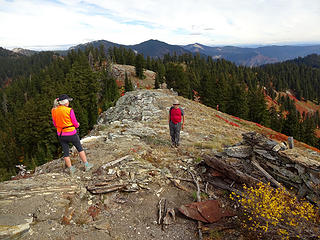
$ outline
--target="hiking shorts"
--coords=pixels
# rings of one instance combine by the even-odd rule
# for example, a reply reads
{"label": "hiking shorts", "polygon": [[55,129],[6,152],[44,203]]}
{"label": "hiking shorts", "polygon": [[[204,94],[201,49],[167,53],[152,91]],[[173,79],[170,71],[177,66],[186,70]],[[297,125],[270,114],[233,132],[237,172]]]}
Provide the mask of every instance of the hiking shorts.
{"label": "hiking shorts", "polygon": [[72,143],[76,148],[78,152],[84,151],[83,150],[83,148],[81,144],[80,139],[78,135],[79,134],[74,134],[76,135],[66,136],[60,136],[59,139],[61,145],[63,150],[63,155],[64,157],[68,157],[70,155],[69,150],[70,152],[69,143]]}

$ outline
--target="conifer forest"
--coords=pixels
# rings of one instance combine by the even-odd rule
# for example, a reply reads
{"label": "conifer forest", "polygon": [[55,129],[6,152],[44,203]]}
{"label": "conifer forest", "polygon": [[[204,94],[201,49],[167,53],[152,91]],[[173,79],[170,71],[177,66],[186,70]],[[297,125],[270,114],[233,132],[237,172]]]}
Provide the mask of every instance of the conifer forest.
{"label": "conifer forest", "polygon": [[[98,48],[88,46],[84,51],[78,50],[70,50],[67,55],[62,55],[52,52],[40,52],[31,56],[7,55],[0,48],[0,180],[5,180],[16,174],[16,164],[23,164],[32,169],[53,159],[61,157],[61,149],[51,117],[51,109],[55,98],[62,94],[67,94],[74,99],[69,105],[74,109],[77,119],[80,123],[80,137],[87,135],[97,121],[99,113],[114,105],[120,95],[118,86],[111,72],[111,63],[134,65],[137,77],[143,79],[145,68],[156,72],[155,88],[159,88],[160,84],[165,82],[168,88],[173,88],[180,95],[190,99],[198,97],[203,104],[243,119],[252,121],[293,137],[315,147],[320,148],[320,140],[316,137],[315,130],[320,124],[320,115],[318,111],[311,113],[302,113],[298,112],[293,100],[287,96],[278,93],[282,92],[291,91],[298,100],[305,101],[310,101],[316,104],[320,104],[320,56],[314,54],[306,57],[279,63],[250,68],[251,67],[238,66],[231,62],[221,59],[215,60],[210,57],[190,54],[178,55],[166,55],[162,58],[152,58],[135,53],[130,49],[114,47],[106,50],[102,47]],[[125,83],[125,91],[133,90],[131,82],[126,74]],[[268,107],[266,100],[266,95],[276,102],[277,106]]]}

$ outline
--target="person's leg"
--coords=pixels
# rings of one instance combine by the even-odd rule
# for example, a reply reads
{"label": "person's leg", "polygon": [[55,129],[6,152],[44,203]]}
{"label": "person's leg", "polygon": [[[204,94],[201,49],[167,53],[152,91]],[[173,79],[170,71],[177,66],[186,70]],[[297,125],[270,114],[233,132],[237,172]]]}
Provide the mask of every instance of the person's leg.
{"label": "person's leg", "polygon": [[64,160],[67,167],[70,168],[72,166],[71,162],[70,157],[64,157]]}
{"label": "person's leg", "polygon": [[83,163],[86,163],[87,161],[86,155],[81,144],[80,139],[78,135],[79,134],[76,134],[71,136],[71,142],[75,147],[77,150],[79,154],[79,156]]}
{"label": "person's leg", "polygon": [[59,137],[59,139],[63,150],[63,154],[65,163],[65,165],[69,168],[70,174],[72,177],[75,173],[75,171],[76,169],[72,166],[70,157],[69,156],[69,137],[67,136],[63,136]]}
{"label": "person's leg", "polygon": [[179,146],[180,137],[181,123],[177,123],[179,124],[176,124],[175,139],[175,143],[176,147]]}
{"label": "person's leg", "polygon": [[80,158],[84,164],[85,162],[86,164],[87,160],[86,155],[84,150],[80,152],[79,153]]}
{"label": "person's leg", "polygon": [[65,136],[61,136],[60,138],[59,136],[60,143],[62,147],[64,160],[66,165],[66,166],[70,168],[71,166],[71,161],[69,155],[69,147],[68,142]]}
{"label": "person's leg", "polygon": [[88,171],[93,167],[93,164],[88,163],[85,152],[83,149],[83,148],[81,144],[79,136],[76,134],[77,135],[73,135],[72,139],[73,137],[72,143],[76,148],[79,153],[79,156],[82,161],[83,162],[85,166],[85,170]]}
{"label": "person's leg", "polygon": [[172,145],[176,144],[175,143],[175,126],[170,120],[169,126],[171,139]]}

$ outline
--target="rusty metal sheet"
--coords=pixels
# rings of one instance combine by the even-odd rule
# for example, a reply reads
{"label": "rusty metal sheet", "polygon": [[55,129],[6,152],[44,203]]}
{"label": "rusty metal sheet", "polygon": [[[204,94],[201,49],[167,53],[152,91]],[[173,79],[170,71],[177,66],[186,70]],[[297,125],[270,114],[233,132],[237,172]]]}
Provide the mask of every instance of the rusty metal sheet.
{"label": "rusty metal sheet", "polygon": [[208,223],[208,222],[199,212],[196,206],[191,204],[187,205],[182,205],[178,210],[186,216],[195,220],[198,220],[203,222]]}
{"label": "rusty metal sheet", "polygon": [[207,200],[209,201],[200,202],[196,202],[186,205],[181,206],[178,210],[188,217],[192,218],[193,219],[201,221],[205,223],[213,223],[219,221],[221,218],[229,216],[235,216],[232,212],[227,210],[220,207],[220,204],[218,200]]}

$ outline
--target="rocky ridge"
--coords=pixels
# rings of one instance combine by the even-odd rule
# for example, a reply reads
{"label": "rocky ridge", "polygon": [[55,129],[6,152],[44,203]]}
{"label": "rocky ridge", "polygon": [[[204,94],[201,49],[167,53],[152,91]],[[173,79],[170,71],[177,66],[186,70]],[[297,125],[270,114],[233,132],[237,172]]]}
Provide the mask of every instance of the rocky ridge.
{"label": "rocky ridge", "polygon": [[[0,183],[0,237],[21,236],[25,239],[172,239],[195,239],[197,230],[196,223],[178,215],[174,223],[161,227],[158,223],[158,202],[165,198],[169,209],[193,202],[196,189],[187,171],[205,171],[205,168],[198,165],[204,155],[209,156],[217,154],[226,148],[242,141],[242,134],[246,132],[260,130],[256,125],[248,122],[238,121],[236,125],[227,124],[235,121],[232,117],[192,101],[179,97],[171,90],[142,90],[127,93],[121,97],[115,106],[102,113],[97,124],[88,136],[81,140],[90,162],[95,165],[91,172],[83,172],[84,168],[75,153],[72,157],[72,161],[77,170],[76,177],[72,178],[67,174],[63,161],[59,158],[37,168],[31,177]],[[170,141],[168,123],[168,111],[174,99],[179,99],[186,115],[186,125],[181,134],[181,148],[170,148]],[[300,159],[319,160],[319,154],[299,147],[286,151],[290,154],[298,156]],[[223,201],[224,192],[209,185],[206,190],[209,199],[219,199]],[[241,239],[241,234],[234,229],[225,232],[224,239]]]}

